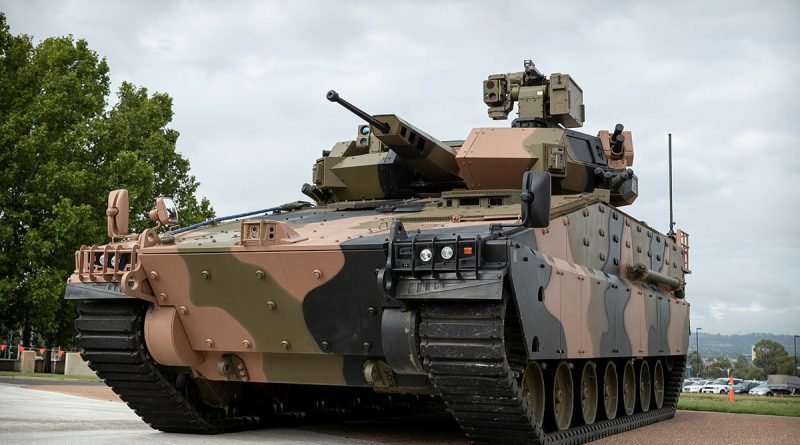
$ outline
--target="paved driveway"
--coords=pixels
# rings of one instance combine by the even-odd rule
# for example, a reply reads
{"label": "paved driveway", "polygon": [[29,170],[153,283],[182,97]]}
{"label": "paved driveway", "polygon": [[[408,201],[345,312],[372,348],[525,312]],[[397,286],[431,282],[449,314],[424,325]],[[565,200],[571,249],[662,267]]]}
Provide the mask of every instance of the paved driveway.
{"label": "paved driveway", "polygon": [[306,445],[319,444],[371,444],[375,443],[301,430],[278,429],[262,430],[213,436],[203,436],[160,433],[148,427],[123,403],[91,399],[52,392],[32,390],[0,383],[0,442],[6,445],[59,444],[89,445],[94,444],[134,445],[151,444],[241,444],[245,443]]}

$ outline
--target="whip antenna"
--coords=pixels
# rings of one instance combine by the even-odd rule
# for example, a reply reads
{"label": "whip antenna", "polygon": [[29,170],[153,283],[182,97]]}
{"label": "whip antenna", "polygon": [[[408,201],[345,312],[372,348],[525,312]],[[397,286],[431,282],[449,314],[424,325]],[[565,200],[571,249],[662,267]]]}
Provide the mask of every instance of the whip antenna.
{"label": "whip antenna", "polygon": [[668,235],[672,237],[676,236],[675,235],[674,228],[675,223],[673,217],[673,199],[672,176],[672,136],[670,132],[668,135],[668,154],[669,162],[668,160],[669,168],[669,206],[670,210],[669,225],[669,230]]}

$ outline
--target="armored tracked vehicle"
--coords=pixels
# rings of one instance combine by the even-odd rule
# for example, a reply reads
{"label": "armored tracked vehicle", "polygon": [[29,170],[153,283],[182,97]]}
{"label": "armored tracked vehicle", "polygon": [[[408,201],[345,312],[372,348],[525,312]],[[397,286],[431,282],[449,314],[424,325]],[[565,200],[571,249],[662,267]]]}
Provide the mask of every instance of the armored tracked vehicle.
{"label": "armored tracked vehicle", "polygon": [[172,201],[160,197],[150,215],[157,227],[129,234],[127,191],[111,192],[107,213],[109,245],[80,247],[65,298],[82,300],[76,322],[77,342],[90,366],[145,422],[162,431],[212,434],[240,429],[284,425],[321,418],[392,414],[447,409],[473,443],[580,443],[673,417],[684,371],[689,329],[689,305],[685,300],[685,276],[688,272],[688,236],[682,231],[665,235],[620,209],[637,199],[638,179],[631,169],[634,156],[632,136],[621,124],[594,136],[573,130],[584,123],[583,91],[570,75],[556,73],[546,77],[528,60],[521,72],[493,75],[483,81],[483,98],[492,119],[506,119],[518,103],[518,115],[509,128],[474,128],[465,140],[440,141],[395,114],[369,115],[330,91],[326,96],[364,119],[353,140],[337,143],[313,164],[312,181],[301,188],[315,203],[297,202],[176,229],[178,213]]}

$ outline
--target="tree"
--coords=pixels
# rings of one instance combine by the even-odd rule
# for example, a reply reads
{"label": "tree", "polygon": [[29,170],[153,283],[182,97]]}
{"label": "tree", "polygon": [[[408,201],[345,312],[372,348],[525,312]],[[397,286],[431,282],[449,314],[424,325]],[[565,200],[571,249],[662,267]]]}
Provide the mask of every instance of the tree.
{"label": "tree", "polygon": [[732,373],[734,377],[741,378],[748,378],[745,377],[752,367],[748,360],[743,355],[739,355],[735,361],[732,366]]}
{"label": "tree", "polygon": [[179,133],[167,127],[173,117],[171,97],[162,93],[148,94],[147,90],[124,82],[119,89],[116,103],[109,107],[109,66],[82,40],[76,40],[71,36],[46,39],[34,46],[29,35],[12,35],[4,15],[0,12],[0,309],[0,337],[22,331],[21,340],[26,346],[32,337],[37,345],[65,345],[72,342],[75,305],[63,299],[65,281],[74,268],[74,251],[83,244],[101,244],[106,241],[105,210],[108,190],[128,187],[131,197],[131,229],[140,230],[146,226],[146,214],[158,195],[173,196],[180,205],[182,224],[189,224],[214,216],[208,199],[196,199],[197,179],[189,174],[189,162],[174,150]]}
{"label": "tree", "polygon": [[701,374],[702,363],[700,361],[697,351],[693,350],[688,353],[687,360],[688,364],[692,367],[693,376],[700,376]]}
{"label": "tree", "polygon": [[762,380],[766,379],[766,374],[760,369],[756,367],[741,354],[733,364],[733,373],[734,377],[752,380]]}
{"label": "tree", "polygon": [[757,380],[762,381],[767,379],[767,374],[762,370],[754,366],[752,366],[749,372],[745,376],[746,379],[751,380]]}
{"label": "tree", "polygon": [[781,374],[794,375],[795,373],[794,360],[794,356],[789,356],[787,353],[787,356],[778,359],[776,367],[776,373]]}
{"label": "tree", "polygon": [[728,370],[732,369],[732,365],[730,360],[726,357],[718,357],[718,358],[711,360],[706,367],[705,372],[706,376],[710,378],[728,377]]}
{"label": "tree", "polygon": [[773,341],[764,339],[758,342],[753,346],[754,354],[753,364],[762,370],[766,374],[793,374],[792,362],[793,358],[789,356],[783,345]]}

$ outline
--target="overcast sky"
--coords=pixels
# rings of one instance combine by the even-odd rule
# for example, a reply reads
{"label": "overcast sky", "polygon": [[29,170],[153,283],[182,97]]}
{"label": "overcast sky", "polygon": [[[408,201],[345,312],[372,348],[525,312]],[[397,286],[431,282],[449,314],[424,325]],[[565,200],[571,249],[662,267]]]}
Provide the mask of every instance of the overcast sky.
{"label": "overcast sky", "polygon": [[114,89],[124,80],[174,97],[174,128],[181,133],[177,148],[191,161],[192,171],[201,183],[200,194],[209,197],[219,216],[306,198],[299,191],[302,182],[309,182],[312,162],[336,141],[353,139],[359,119],[323,98],[329,88],[371,113],[396,113],[440,139],[464,139],[473,126],[508,126],[508,121],[491,122],[481,99],[481,81],[489,74],[521,71],[523,59],[531,58],[543,73],[569,72],[583,88],[588,118],[583,130],[592,135],[621,121],[633,134],[640,197],[624,210],[665,232],[668,228],[667,133],[673,132],[676,225],[690,233],[692,274],[688,279],[687,298],[692,304],[692,326],[714,333],[768,332],[800,335],[800,238],[798,228],[800,185],[800,93],[800,5],[800,1],[735,1],[585,2],[337,2],[216,2],[0,1],[13,33],[29,33],[36,40],[67,34],[86,39],[96,52],[108,59]]}

